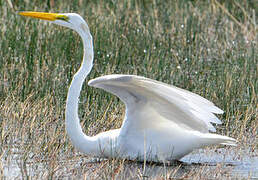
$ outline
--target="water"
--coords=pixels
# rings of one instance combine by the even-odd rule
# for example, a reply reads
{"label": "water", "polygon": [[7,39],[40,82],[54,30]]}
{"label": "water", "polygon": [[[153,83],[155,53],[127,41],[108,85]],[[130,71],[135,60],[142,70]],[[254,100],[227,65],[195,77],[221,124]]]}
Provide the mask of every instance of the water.
{"label": "water", "polygon": [[224,149],[223,148],[214,150],[213,151],[200,149],[198,153],[193,153],[184,157],[181,161],[185,162],[190,165],[206,165],[210,168],[216,167],[220,165],[224,170],[225,168],[229,170],[228,174],[232,176],[232,177],[253,178],[257,178],[258,180],[258,154],[257,149],[253,152],[250,151],[250,149],[235,150],[232,148],[228,149]]}
{"label": "water", "polygon": [[[197,150],[181,159],[181,163],[179,163],[164,166],[163,164],[147,164],[145,167],[142,163],[130,162],[123,162],[123,172],[116,176],[118,178],[123,178],[135,176],[136,177],[140,177],[156,178],[162,176],[180,177],[189,178],[193,176],[197,176],[215,178],[233,178],[258,179],[258,153],[257,149],[233,147],[219,148],[213,148],[201,149]],[[85,174],[94,178],[101,178],[108,174],[115,175],[111,173],[116,171],[111,168],[111,161],[103,160],[100,163],[88,158],[78,153],[73,156],[75,157],[65,158],[56,162],[55,172],[51,174],[55,177],[61,178],[75,176],[78,178],[82,178]],[[1,172],[5,178],[10,179],[25,177],[41,178],[45,178],[49,177],[51,167],[50,167],[52,159],[35,162],[28,160],[24,161],[22,157],[22,153],[15,149],[12,154],[13,155],[2,159],[0,163]]]}

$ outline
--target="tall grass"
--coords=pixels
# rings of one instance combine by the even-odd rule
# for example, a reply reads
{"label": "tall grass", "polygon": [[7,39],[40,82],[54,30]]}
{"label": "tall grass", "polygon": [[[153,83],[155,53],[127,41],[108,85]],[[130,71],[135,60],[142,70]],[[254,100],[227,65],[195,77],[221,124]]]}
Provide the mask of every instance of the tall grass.
{"label": "tall grass", "polygon": [[[51,12],[76,12],[80,14],[87,20],[94,39],[94,67],[87,80],[103,75],[119,73],[124,74],[137,74],[184,88],[201,95],[212,101],[226,112],[220,117],[223,121],[223,125],[217,127],[219,133],[229,135],[238,139],[242,145],[249,142],[248,138],[252,137],[257,140],[257,55],[257,7],[253,1],[229,1],[223,2],[214,0],[208,1],[139,1],[135,0],[125,1],[73,1],[69,2],[61,1],[57,2],[49,1],[45,2],[37,1],[0,1],[0,14],[1,18],[0,29],[1,38],[0,43],[0,139],[0,157],[4,160],[0,167],[0,176],[4,174],[3,166],[8,166],[8,162],[13,163],[13,159],[17,160],[18,169],[24,177],[28,176],[41,177],[58,177],[62,171],[68,175],[79,173],[77,169],[68,164],[78,166],[78,162],[83,163],[81,175],[88,174],[106,178],[112,177],[116,171],[125,176],[123,168],[124,163],[119,161],[108,161],[95,166],[85,163],[81,156],[72,146],[65,133],[64,124],[64,112],[67,90],[73,75],[79,68],[82,56],[82,43],[78,35],[70,30],[44,22],[21,17],[14,13],[18,10],[33,10]],[[80,112],[81,123],[86,133],[92,135],[96,133],[120,126],[124,113],[124,105],[115,97],[103,91],[89,87],[85,85],[81,93]],[[102,173],[98,169],[106,166],[117,167],[120,171],[106,168]],[[193,172],[197,179],[203,171]],[[257,142],[250,145],[251,149],[257,149]],[[141,176],[142,171],[140,167],[136,176]],[[170,172],[172,177],[179,176]],[[185,177],[185,173],[178,175]]]}

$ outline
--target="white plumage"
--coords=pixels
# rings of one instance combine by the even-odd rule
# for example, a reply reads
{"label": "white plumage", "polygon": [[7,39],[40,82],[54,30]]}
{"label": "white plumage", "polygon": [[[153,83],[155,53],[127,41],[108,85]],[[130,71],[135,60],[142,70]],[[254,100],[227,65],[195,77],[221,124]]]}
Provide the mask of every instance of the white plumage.
{"label": "white plumage", "polygon": [[116,136],[117,145],[116,149],[124,156],[131,159],[138,158],[143,161],[144,149],[145,149],[148,159],[152,161],[167,161],[173,159],[179,159],[190,152],[194,149],[213,144],[224,144],[235,145],[235,140],[231,138],[215,134],[210,134],[209,131],[216,131],[211,122],[221,124],[221,121],[213,113],[220,114],[224,112],[211,102],[204,98],[198,95],[182,89],[143,77],[131,75],[108,75],[91,80],[88,84],[95,87],[101,88],[119,97],[126,104],[126,115],[120,131],[113,132]]}
{"label": "white plumage", "polygon": [[210,145],[217,144],[236,145],[236,140],[232,138],[216,134],[209,133],[209,131],[215,132],[216,130],[211,123],[221,124],[221,121],[213,114],[221,114],[224,112],[206,99],[198,95],[177,87],[143,77],[132,75],[109,75],[90,80],[88,85],[103,89],[119,97],[126,104],[126,114],[121,128],[104,132],[92,137],[87,136],[83,133],[79,122],[78,113],[78,101],[82,85],[85,79],[91,70],[93,65],[93,47],[92,38],[87,23],[78,14],[70,13],[61,14],[49,13],[27,12],[20,12],[21,15],[48,20],[54,23],[73,29],[82,37],[84,48],[84,54],[82,64],[80,68],[73,78],[68,94],[66,108],[66,130],[74,146],[83,152],[89,155],[101,157],[111,157],[131,159],[132,160],[164,162],[179,159],[190,152],[194,149]]}

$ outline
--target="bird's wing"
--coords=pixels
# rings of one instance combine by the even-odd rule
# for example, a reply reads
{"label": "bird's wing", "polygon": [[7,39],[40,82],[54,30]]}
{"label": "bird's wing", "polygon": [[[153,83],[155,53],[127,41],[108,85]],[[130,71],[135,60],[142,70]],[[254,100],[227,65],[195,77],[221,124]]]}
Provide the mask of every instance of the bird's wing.
{"label": "bird's wing", "polygon": [[182,127],[202,132],[206,132],[210,131],[215,132],[216,130],[211,123],[221,124],[221,121],[213,114],[220,114],[224,112],[211,102],[204,98],[198,95],[183,89],[147,78],[133,75],[107,75],[91,80],[88,85],[103,89],[119,97],[126,105],[126,114],[125,121],[137,121],[138,126],[146,127],[146,123],[150,123],[153,125],[159,125],[159,119],[164,119],[169,120]]}

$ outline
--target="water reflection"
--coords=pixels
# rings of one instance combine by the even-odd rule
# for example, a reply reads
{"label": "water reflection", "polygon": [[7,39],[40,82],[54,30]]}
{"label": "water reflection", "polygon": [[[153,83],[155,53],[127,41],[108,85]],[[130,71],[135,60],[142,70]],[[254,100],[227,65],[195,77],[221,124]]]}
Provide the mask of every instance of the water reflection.
{"label": "water reflection", "polygon": [[[210,148],[197,150],[181,159],[181,163],[174,163],[169,165],[148,163],[145,167],[143,163],[141,163],[126,161],[118,161],[114,162],[110,160],[105,160],[97,161],[78,154],[73,157],[68,157],[58,161],[52,174],[56,178],[74,177],[79,178],[89,176],[92,178],[103,178],[108,175],[121,179],[129,177],[140,178],[146,177],[151,178],[163,177],[166,178],[170,177],[177,178],[203,177],[218,178],[258,178],[258,154],[257,149],[253,150],[247,149],[241,149],[234,147],[227,147],[225,148]],[[2,157],[0,164],[1,174],[8,179],[24,177],[43,178],[49,177],[49,165],[51,164],[51,160],[46,160],[35,163],[35,162],[28,160],[25,163],[21,153],[15,153],[12,158],[10,157],[6,158]]]}

